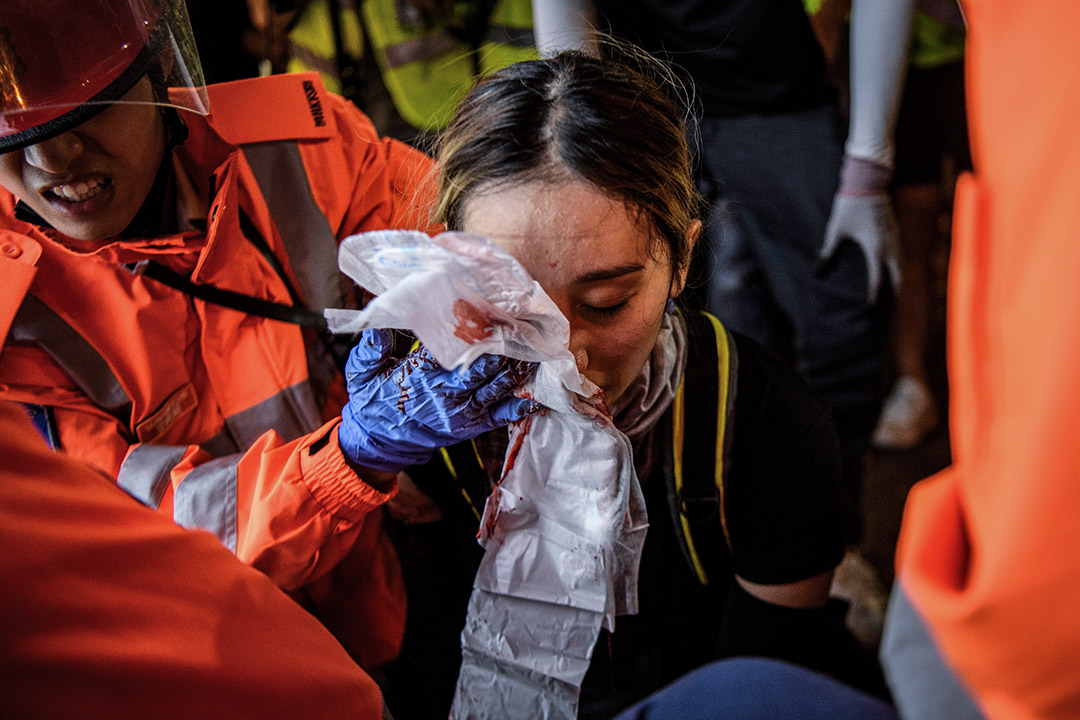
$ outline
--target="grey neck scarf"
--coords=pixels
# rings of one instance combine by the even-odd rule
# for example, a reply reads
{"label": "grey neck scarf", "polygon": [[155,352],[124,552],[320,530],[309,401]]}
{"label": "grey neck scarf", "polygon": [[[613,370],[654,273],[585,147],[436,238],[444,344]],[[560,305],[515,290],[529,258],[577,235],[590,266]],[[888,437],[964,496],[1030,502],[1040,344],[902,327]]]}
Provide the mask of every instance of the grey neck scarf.
{"label": "grey neck scarf", "polygon": [[663,324],[651,355],[637,376],[613,405],[611,410],[615,425],[635,443],[650,430],[669,407],[675,396],[684,366],[686,350],[686,329],[681,319],[675,312],[667,312],[664,317]]}

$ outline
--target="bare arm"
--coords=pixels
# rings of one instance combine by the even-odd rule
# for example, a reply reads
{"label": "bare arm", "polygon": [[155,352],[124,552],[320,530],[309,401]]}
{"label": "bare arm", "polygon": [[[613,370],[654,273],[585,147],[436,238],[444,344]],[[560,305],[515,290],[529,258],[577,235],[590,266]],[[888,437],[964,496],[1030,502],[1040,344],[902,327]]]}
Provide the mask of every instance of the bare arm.
{"label": "bare arm", "polygon": [[826,604],[833,574],[832,570],[814,576],[790,583],[774,585],[767,585],[751,582],[737,575],[735,579],[746,592],[760,600],[779,606],[794,608],[820,608]]}

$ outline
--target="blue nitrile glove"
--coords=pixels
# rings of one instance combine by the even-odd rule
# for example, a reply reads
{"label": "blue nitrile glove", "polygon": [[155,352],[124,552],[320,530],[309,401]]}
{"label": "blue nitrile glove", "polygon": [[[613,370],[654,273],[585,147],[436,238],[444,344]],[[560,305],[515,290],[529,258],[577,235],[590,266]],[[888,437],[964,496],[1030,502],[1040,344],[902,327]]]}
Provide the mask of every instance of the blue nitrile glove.
{"label": "blue nitrile glove", "polygon": [[891,169],[866,160],[849,155],[845,157],[840,189],[835,196],[820,256],[823,261],[831,258],[844,239],[851,239],[860,249],[866,262],[867,276],[867,305],[875,304],[879,294],[883,265],[888,273],[894,289],[898,287],[900,280],[899,257],[899,229],[887,190]]}
{"label": "blue nitrile glove", "polygon": [[345,370],[349,401],[343,410],[338,442],[346,458],[358,466],[393,472],[427,461],[435,449],[451,445],[523,418],[539,407],[532,399],[514,397],[513,393],[529,376],[536,365],[485,354],[460,371],[445,370],[422,345],[403,358],[391,358],[392,335],[388,330],[365,330],[350,354]]}

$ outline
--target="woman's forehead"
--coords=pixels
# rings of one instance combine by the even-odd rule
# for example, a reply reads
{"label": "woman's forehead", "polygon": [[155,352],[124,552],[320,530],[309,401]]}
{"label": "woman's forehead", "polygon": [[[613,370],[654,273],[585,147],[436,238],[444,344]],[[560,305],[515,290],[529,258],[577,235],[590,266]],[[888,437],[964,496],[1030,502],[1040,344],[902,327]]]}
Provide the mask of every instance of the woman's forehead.
{"label": "woman's forehead", "polygon": [[655,266],[658,259],[649,251],[652,243],[639,213],[630,211],[625,205],[597,191],[585,182],[531,183],[487,192],[472,199],[465,207],[463,229],[468,232],[487,236],[518,259],[541,284],[560,284],[596,282],[619,277]]}
{"label": "woman's forehead", "polygon": [[572,181],[536,182],[490,189],[474,196],[467,201],[464,208],[464,229],[509,241],[550,241],[585,240],[598,236],[616,233],[637,235],[640,228],[639,218],[622,203],[600,192],[586,182]]}

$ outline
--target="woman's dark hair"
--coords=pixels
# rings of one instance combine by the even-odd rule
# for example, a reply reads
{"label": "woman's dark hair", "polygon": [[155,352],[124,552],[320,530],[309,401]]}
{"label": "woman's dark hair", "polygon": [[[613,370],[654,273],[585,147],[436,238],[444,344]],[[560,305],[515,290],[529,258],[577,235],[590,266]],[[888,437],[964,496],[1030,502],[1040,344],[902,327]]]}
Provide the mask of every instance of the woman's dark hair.
{"label": "woman's dark hair", "polygon": [[653,240],[665,243],[674,269],[689,261],[687,234],[698,208],[680,105],[673,97],[682,89],[666,67],[657,61],[618,45],[616,57],[597,58],[569,50],[549,59],[515,63],[481,80],[465,97],[441,137],[437,154],[441,166],[435,220],[452,230],[461,230],[466,204],[471,198],[497,188],[538,181],[582,180],[621,203],[647,221]]}

